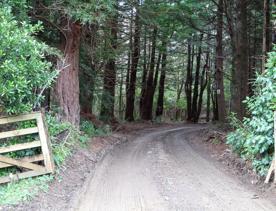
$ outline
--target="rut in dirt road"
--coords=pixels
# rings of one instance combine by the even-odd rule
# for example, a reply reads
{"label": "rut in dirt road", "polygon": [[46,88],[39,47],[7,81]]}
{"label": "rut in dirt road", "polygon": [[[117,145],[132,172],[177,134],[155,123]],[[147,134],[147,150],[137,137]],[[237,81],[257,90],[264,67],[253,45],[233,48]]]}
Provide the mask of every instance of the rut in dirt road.
{"label": "rut in dirt road", "polygon": [[147,211],[206,210],[231,210],[235,211],[250,210],[254,211],[263,210],[276,210],[271,203],[263,199],[252,199],[254,193],[246,188],[240,181],[232,178],[217,167],[213,162],[201,156],[199,152],[192,148],[187,139],[188,136],[196,135],[201,128],[200,126],[192,127],[187,126],[180,128],[172,129],[154,130],[150,131],[115,149],[111,154],[107,155],[97,168],[95,173],[79,202],[76,210],[83,211],[120,211],[143,210]]}

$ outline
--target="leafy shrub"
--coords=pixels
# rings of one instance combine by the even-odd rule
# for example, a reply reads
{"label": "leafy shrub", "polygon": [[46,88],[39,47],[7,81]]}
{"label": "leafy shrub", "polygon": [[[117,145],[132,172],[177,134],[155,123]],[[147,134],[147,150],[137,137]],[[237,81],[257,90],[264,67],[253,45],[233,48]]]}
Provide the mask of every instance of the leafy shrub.
{"label": "leafy shrub", "polygon": [[16,114],[30,111],[42,101],[42,92],[49,87],[57,75],[57,71],[51,71],[51,64],[45,60],[45,56],[50,50],[48,46],[37,40],[32,36],[42,29],[41,24],[32,25],[26,22],[19,22],[15,20],[11,12],[12,8],[0,3],[0,85],[0,111],[10,114]]}
{"label": "leafy shrub", "polygon": [[102,136],[107,135],[111,133],[111,129],[109,125],[104,125],[103,127],[97,128],[90,122],[92,121],[83,120],[81,123],[80,128],[81,132],[82,132],[86,135],[90,137],[97,136]]}
{"label": "leafy shrub", "polygon": [[94,125],[89,121],[83,120],[85,121],[82,121],[80,126],[80,130],[89,136],[91,136],[95,135],[96,131],[96,129]]}
{"label": "leafy shrub", "polygon": [[58,120],[54,114],[50,114],[46,115],[46,120],[48,125],[48,129],[51,140],[54,160],[56,165],[59,167],[63,164],[67,157],[71,155],[73,148],[75,144],[79,139],[79,131],[73,127],[70,123],[66,122],[61,122]]}
{"label": "leafy shrub", "polygon": [[251,160],[254,168],[262,175],[266,174],[269,165],[272,159],[273,153],[273,116],[273,107],[275,110],[276,86],[276,51],[269,53],[269,59],[267,63],[267,68],[265,73],[261,75],[258,75],[254,85],[254,96],[247,98],[246,103],[251,117],[246,118],[240,123],[235,117],[231,116],[231,121],[232,125],[236,130],[228,135],[228,143],[232,146],[233,150],[239,154],[245,159]]}

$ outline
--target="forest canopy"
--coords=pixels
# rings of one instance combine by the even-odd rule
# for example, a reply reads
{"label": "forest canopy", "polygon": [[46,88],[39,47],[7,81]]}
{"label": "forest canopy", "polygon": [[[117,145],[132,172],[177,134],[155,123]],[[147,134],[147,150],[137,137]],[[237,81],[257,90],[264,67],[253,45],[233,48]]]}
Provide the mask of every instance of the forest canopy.
{"label": "forest canopy", "polygon": [[62,1],[50,0],[27,1],[7,0],[1,2],[0,15],[0,110],[2,115],[25,113],[43,108],[54,113],[62,120],[68,122],[78,128],[82,119],[91,120],[96,126],[103,123],[116,124],[125,121],[172,121],[232,123],[237,130],[229,135],[228,142],[239,153],[247,159],[251,159],[258,170],[264,172],[272,157],[272,145],[273,111],[276,107],[270,106],[275,100],[275,49],[273,45],[276,39],[275,24],[275,2],[271,0],[204,0],[200,1],[190,0],[155,1],[151,0],[137,0],[129,1],[119,0],[89,1],[71,0]]}

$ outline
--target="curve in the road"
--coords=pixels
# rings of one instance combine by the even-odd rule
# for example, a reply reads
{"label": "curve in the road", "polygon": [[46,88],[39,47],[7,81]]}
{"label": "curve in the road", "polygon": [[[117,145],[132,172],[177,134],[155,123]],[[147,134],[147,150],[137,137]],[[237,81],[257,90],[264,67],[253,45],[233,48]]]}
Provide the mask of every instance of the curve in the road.
{"label": "curve in the road", "polygon": [[192,148],[187,140],[188,136],[196,135],[201,128],[200,126],[194,127],[186,127],[171,129],[159,129],[148,132],[146,132],[133,140],[116,148],[112,153],[106,156],[97,168],[95,173],[79,202],[77,210],[84,211],[154,211],[218,210],[248,211],[271,210],[276,210],[276,209],[270,202],[263,199],[252,199],[254,193],[246,188],[240,181],[226,174],[211,161],[201,156],[200,153]]}

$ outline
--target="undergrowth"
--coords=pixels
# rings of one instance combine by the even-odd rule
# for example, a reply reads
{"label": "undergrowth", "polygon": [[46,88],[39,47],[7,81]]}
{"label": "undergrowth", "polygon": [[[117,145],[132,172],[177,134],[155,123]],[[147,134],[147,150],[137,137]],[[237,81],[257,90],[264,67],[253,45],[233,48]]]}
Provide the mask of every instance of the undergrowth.
{"label": "undergrowth", "polygon": [[233,115],[230,116],[231,123],[235,131],[229,134],[227,139],[229,144],[235,152],[239,154],[243,158],[251,161],[255,170],[262,175],[265,175],[271,162],[274,151],[273,148],[274,144],[273,133],[273,111],[276,107],[276,53],[275,51],[269,54],[266,72],[258,76],[254,84],[254,95],[246,100],[246,104],[249,112],[249,116],[240,121]]}
{"label": "undergrowth", "polygon": [[[49,182],[55,178],[59,178],[59,171],[67,158],[73,153],[73,149],[78,145],[84,147],[86,147],[89,140],[94,136],[102,136],[110,133],[111,129],[107,126],[100,128],[95,128],[91,122],[87,121],[82,121],[80,126],[80,130],[75,129],[73,126],[68,123],[61,122],[53,115],[48,114],[46,118],[48,125],[48,129],[51,140],[52,146],[53,155],[56,166],[56,172],[55,176],[51,175],[46,175],[38,177],[30,178],[7,184],[3,185],[0,185],[0,205],[15,205],[21,202],[26,201],[31,199],[38,193],[42,191],[47,191],[49,186]],[[2,169],[0,172],[0,176],[7,175],[10,173],[13,173],[17,170],[14,168],[10,168],[8,169]],[[19,127],[27,127],[31,124],[25,123]],[[21,156],[27,156],[25,154]]]}

